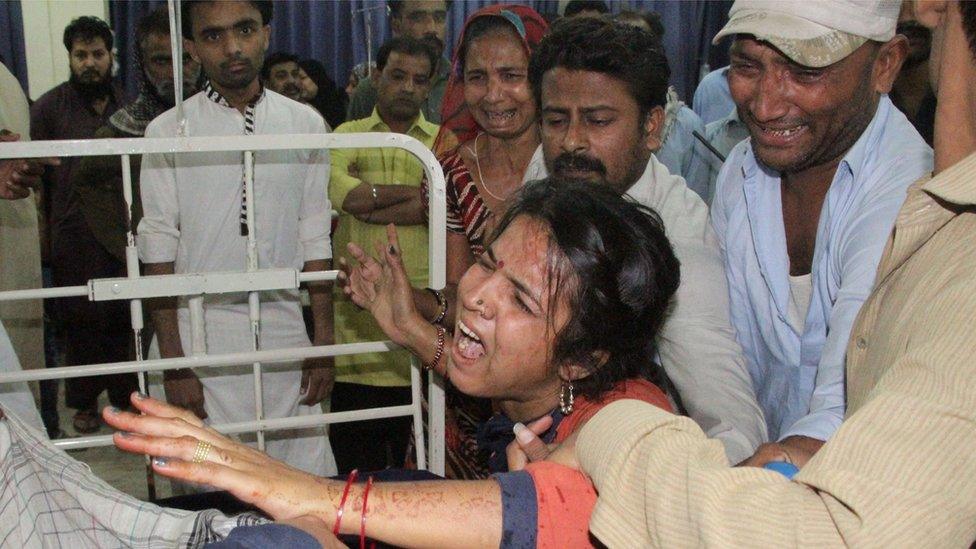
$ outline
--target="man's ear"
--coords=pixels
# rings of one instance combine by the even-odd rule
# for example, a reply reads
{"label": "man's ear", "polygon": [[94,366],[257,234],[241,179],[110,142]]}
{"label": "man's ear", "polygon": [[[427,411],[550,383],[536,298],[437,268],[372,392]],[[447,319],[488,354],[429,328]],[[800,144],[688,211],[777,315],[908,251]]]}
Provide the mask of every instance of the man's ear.
{"label": "man's ear", "polygon": [[895,35],[895,37],[881,45],[874,60],[872,71],[872,75],[874,82],[874,91],[881,94],[885,94],[890,92],[909,50],[909,44],[907,38],[902,35]]}
{"label": "man's ear", "polygon": [[271,31],[270,24],[265,24],[261,29],[263,34],[264,46],[264,50],[266,53],[270,45],[270,37]]}
{"label": "man's ear", "polygon": [[400,17],[392,17],[390,20],[390,25],[391,33],[393,37],[400,37],[402,30],[402,22]]}
{"label": "man's ear", "polygon": [[197,54],[195,46],[195,41],[187,38],[183,38],[183,50],[187,52],[196,63],[201,63],[199,56]]}
{"label": "man's ear", "polygon": [[645,144],[648,150],[655,152],[661,147],[663,140],[662,131],[663,133],[665,115],[664,108],[660,106],[656,106],[649,111],[646,116],[644,122]]}

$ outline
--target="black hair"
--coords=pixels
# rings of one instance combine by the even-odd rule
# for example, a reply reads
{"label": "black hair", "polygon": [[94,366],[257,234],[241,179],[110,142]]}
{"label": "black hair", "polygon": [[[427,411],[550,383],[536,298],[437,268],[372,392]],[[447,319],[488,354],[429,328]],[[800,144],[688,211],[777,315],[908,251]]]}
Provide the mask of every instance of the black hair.
{"label": "black hair", "polygon": [[465,28],[463,38],[461,42],[458,46],[458,62],[461,75],[463,75],[466,64],[466,58],[467,52],[471,44],[477,39],[493,32],[506,32],[510,34],[521,43],[521,38],[513,24],[507,19],[500,15],[484,15],[476,18]]}
{"label": "black hair", "polygon": [[300,59],[296,55],[285,52],[274,52],[265,59],[260,72],[261,80],[266,82],[270,77],[271,68],[276,65],[288,62],[293,62],[298,66]]}
{"label": "black hair", "polygon": [[377,70],[381,73],[385,67],[391,53],[396,52],[405,55],[411,56],[426,57],[430,62],[430,68],[428,73],[428,77],[432,77],[436,69],[438,59],[438,55],[426,41],[404,36],[400,36],[391,39],[385,42],[380,48],[377,54],[376,62]]}
{"label": "black hair", "polygon": [[961,13],[962,25],[963,29],[973,55],[976,56],[976,2],[968,1],[957,2]]}
{"label": "black hair", "polygon": [[606,14],[610,12],[609,6],[605,1],[599,0],[570,0],[566,5],[564,11],[564,17],[572,17],[584,11],[594,11],[602,14]]}
{"label": "black hair", "polygon": [[332,79],[323,64],[313,59],[306,59],[299,62],[299,65],[318,88],[316,96],[310,99],[309,103],[323,116],[332,128],[336,128],[346,120],[346,113],[349,97],[344,90],[340,89]]}
{"label": "black hair", "polygon": [[[183,37],[193,41],[192,27],[194,6],[207,2],[220,1],[218,0],[183,0],[181,3],[181,24]],[[269,25],[273,17],[274,9],[274,2],[270,0],[249,0],[252,5],[260,12],[262,19],[262,26]]]}
{"label": "black hair", "polygon": [[135,37],[135,46],[140,60],[145,46],[145,42],[150,34],[155,34],[161,36],[168,36],[170,33],[168,10],[166,6],[160,6],[139,20],[136,28]]}
{"label": "black hair", "polygon": [[495,239],[518,217],[525,216],[542,223],[549,236],[548,279],[552,297],[549,307],[551,313],[560,294],[567,292],[570,314],[569,320],[556,334],[551,361],[557,367],[580,364],[590,375],[572,381],[579,393],[595,400],[621,380],[643,377],[664,386],[664,373],[653,361],[656,337],[665,319],[680,280],[680,268],[659,216],[653,211],[605,186],[550,177],[524,186],[518,192],[493,233]]}
{"label": "black hair", "polygon": [[546,72],[558,67],[573,70],[594,72],[606,74],[624,82],[640,109],[642,121],[651,109],[665,105],[670,71],[664,50],[650,33],[630,25],[594,17],[579,17],[558,20],[552,27],[549,34],[544,37],[533,53],[529,65],[528,76],[538,105],[542,105],[541,97],[542,81]]}
{"label": "black hair", "polygon": [[85,42],[89,42],[100,37],[103,41],[107,50],[111,52],[113,45],[113,35],[111,30],[106,22],[96,17],[90,16],[81,16],[71,21],[64,31],[63,36],[63,42],[66,49],[70,54],[73,44],[78,40]]}
{"label": "black hair", "polygon": [[[401,16],[404,2],[403,0],[387,0],[387,7],[388,13],[391,18],[398,18]],[[448,12],[451,8],[452,0],[445,0],[445,8]]]}
{"label": "black hair", "polygon": [[659,45],[663,45],[663,39],[666,31],[660,16],[657,12],[651,11],[643,11],[623,10],[614,17],[615,21],[636,20],[642,21],[648,28],[647,30],[655,37],[656,41]]}

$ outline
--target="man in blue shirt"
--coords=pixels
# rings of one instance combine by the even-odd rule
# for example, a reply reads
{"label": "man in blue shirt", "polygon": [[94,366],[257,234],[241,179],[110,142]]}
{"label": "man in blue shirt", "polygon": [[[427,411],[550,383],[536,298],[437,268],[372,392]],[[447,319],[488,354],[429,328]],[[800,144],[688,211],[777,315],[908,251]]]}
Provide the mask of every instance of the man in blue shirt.
{"label": "man in blue shirt", "polygon": [[714,40],[734,35],[728,81],[741,121],[747,126],[751,138],[734,147],[719,175],[711,215],[724,257],[730,292],[731,315],[773,443],[763,446],[745,463],[759,466],[769,461],[789,461],[801,466],[834,432],[844,418],[844,365],[846,344],[857,313],[870,292],[883,248],[908,186],[932,169],[932,151],[887,97],[907,52],[906,38],[895,34],[898,2],[866,4],[848,0],[826,3],[795,0],[774,3],[738,0],[731,9],[729,22]]}
{"label": "man in blue shirt", "polygon": [[694,111],[706,126],[711,123],[727,116],[728,112],[735,106],[731,96],[727,79],[729,67],[725,66],[710,72],[699,82],[693,97],[692,106]]}

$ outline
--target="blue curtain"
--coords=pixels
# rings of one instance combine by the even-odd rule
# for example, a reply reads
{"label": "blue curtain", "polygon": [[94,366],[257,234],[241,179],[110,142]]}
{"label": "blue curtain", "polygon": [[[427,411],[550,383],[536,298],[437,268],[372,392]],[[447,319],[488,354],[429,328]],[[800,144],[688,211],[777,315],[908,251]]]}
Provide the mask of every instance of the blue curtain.
{"label": "blue curtain", "polygon": [[0,3],[0,57],[9,70],[16,76],[26,93],[28,88],[27,66],[25,53],[23,21],[20,0],[7,0]]}
{"label": "blue curtain", "polygon": [[[367,59],[367,20],[371,22],[373,54],[389,36],[388,20],[385,0],[309,1],[276,1],[270,51],[284,51],[322,61],[338,85],[342,88],[352,67]],[[709,40],[725,21],[731,1],[622,0],[610,2],[613,12],[623,9],[653,10],[659,13],[666,28],[665,46],[671,62],[672,82],[682,97],[689,100],[699,79],[701,64],[708,63],[715,67],[724,62],[724,48],[711,48]],[[115,30],[121,77],[129,94],[134,94],[136,89],[131,43],[138,20],[158,5],[166,3],[160,0],[144,1],[110,0],[111,24]],[[450,57],[465,19],[480,8],[497,2],[489,0],[455,0],[451,8],[447,25],[447,50],[444,55]],[[550,20],[557,18],[559,0],[512,1],[528,5]]]}

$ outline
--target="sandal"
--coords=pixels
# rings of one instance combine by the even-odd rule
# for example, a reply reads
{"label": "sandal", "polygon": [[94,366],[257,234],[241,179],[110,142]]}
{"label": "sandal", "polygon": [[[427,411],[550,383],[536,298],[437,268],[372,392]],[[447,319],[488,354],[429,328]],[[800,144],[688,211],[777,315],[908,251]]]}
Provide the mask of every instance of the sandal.
{"label": "sandal", "polygon": [[100,428],[100,420],[95,410],[86,409],[76,411],[73,420],[73,426],[75,431],[81,434],[87,434],[97,432]]}

